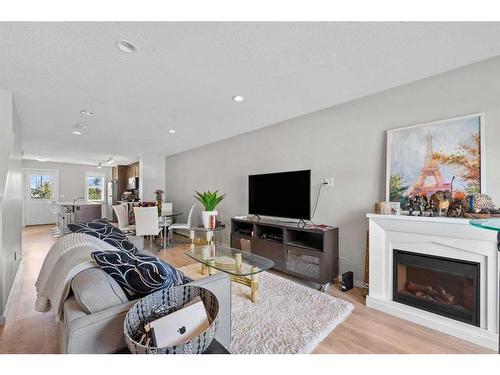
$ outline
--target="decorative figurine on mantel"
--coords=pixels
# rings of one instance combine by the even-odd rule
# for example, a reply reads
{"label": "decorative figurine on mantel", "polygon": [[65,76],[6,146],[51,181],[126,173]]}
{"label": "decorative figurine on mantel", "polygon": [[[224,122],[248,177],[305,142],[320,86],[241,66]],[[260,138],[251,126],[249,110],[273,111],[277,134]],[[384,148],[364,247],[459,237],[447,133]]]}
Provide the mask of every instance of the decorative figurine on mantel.
{"label": "decorative figurine on mantel", "polygon": [[479,218],[500,217],[500,209],[496,208],[496,207],[493,201],[489,196],[485,194],[476,193],[472,193],[462,198],[462,204],[464,211],[464,216],[471,218]]}
{"label": "decorative figurine on mantel", "polygon": [[424,216],[424,211],[426,210],[427,204],[427,196],[426,198],[425,194],[419,194],[419,195],[417,198],[417,202],[419,210],[419,215],[417,216]]}
{"label": "decorative figurine on mantel", "polygon": [[446,215],[447,214],[449,207],[452,194],[451,191],[438,191],[431,195],[430,200],[431,201],[433,205],[433,210],[437,211],[438,216],[442,216],[443,211]]}
{"label": "decorative figurine on mantel", "polygon": [[418,216],[424,216],[425,211],[428,207],[428,202],[427,197],[423,194],[419,194],[418,196],[414,197],[409,196],[406,200],[406,204],[405,208],[408,209],[408,216],[413,216],[413,214],[416,210],[420,211]]}

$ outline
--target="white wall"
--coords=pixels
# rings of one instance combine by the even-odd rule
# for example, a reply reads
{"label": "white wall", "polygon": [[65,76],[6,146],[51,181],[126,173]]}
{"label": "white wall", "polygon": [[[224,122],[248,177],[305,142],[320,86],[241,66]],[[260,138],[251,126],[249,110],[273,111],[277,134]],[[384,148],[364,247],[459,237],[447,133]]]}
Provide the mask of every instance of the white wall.
{"label": "white wall", "polygon": [[139,191],[140,199],[144,201],[155,201],[155,196],[154,191],[160,189],[165,191],[165,154],[142,154],[139,159]]}
{"label": "white wall", "polygon": [[[67,163],[49,162],[41,162],[34,160],[23,160],[22,163],[23,168],[45,169],[58,170],[59,172],[59,196],[54,199],[61,201],[70,201],[74,198],[79,197],[85,198],[85,172],[102,173],[106,175],[106,182],[110,180],[112,175],[112,168],[103,166],[100,170],[97,166]],[[103,216],[106,217],[106,206],[103,204]],[[23,223],[24,221],[24,208],[23,210]]]}
{"label": "white wall", "polygon": [[324,189],[314,222],[340,226],[340,240],[341,271],[353,270],[357,282],[363,279],[365,240],[368,227],[365,214],[371,210],[374,202],[385,200],[385,154],[386,130],[441,119],[479,112],[485,113],[486,170],[486,191],[500,205],[500,140],[500,58],[495,58],[377,94],[293,119],[265,128],[171,156],[166,158],[166,199],[173,201],[176,208],[186,212],[194,201],[193,190],[217,189],[228,197],[220,204],[219,211],[225,219],[247,213],[247,178],[248,174],[304,169],[312,169],[313,197],[319,183],[327,176],[335,176],[335,188]]}
{"label": "white wall", "polygon": [[13,134],[13,141],[11,151],[8,155],[4,155],[0,162],[7,166],[6,172],[7,178],[4,174],[0,178],[6,179],[5,189],[3,197],[0,197],[0,324],[3,324],[5,320],[5,311],[14,280],[22,258],[21,247],[21,236],[22,220],[21,216],[22,208],[22,170],[21,166],[22,152],[22,128],[13,99],[11,92],[6,90],[0,90],[0,134],[4,135]]}

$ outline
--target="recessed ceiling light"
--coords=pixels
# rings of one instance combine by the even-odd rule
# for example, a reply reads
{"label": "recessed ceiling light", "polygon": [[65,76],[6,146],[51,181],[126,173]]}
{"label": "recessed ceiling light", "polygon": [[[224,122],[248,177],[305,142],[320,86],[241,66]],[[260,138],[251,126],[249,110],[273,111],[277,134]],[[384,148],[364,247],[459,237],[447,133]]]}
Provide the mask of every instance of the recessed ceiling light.
{"label": "recessed ceiling light", "polygon": [[176,130],[172,129],[171,130],[170,128],[169,133],[174,134],[176,133]]}
{"label": "recessed ceiling light", "polygon": [[43,162],[47,161],[47,158],[45,158],[38,156],[37,159],[39,162]]}
{"label": "recessed ceiling light", "polygon": [[105,162],[108,164],[109,164],[113,163],[114,159],[115,158],[111,157]]}
{"label": "recessed ceiling light", "polygon": [[80,130],[74,129],[72,132],[72,134],[77,135],[81,135],[84,133]]}
{"label": "recessed ceiling light", "polygon": [[85,116],[89,116],[90,117],[95,116],[95,112],[87,109],[83,109],[85,110],[81,110],[80,113]]}
{"label": "recessed ceiling light", "polygon": [[102,163],[98,163],[97,166],[98,169],[101,169],[102,167]]}
{"label": "recessed ceiling light", "polygon": [[235,95],[237,96],[233,96],[232,99],[232,100],[236,102],[240,102],[244,101],[244,100],[243,96],[239,95]]}
{"label": "recessed ceiling light", "polygon": [[119,41],[115,41],[115,46],[121,51],[125,53],[132,54],[136,53],[137,51],[137,47],[132,43],[126,40],[117,40]]}

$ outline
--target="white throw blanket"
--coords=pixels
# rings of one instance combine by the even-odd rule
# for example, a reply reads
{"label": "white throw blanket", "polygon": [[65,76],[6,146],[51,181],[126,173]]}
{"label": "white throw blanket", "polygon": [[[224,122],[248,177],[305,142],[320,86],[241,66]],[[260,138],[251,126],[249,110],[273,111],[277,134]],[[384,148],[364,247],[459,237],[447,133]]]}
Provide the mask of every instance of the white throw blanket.
{"label": "white throw blanket", "polygon": [[35,309],[40,312],[45,312],[52,311],[55,315],[58,322],[62,317],[63,304],[70,291],[71,280],[80,272],[88,268],[97,266],[91,257],[92,252],[98,250],[117,250],[105,242],[91,236],[79,233],[71,233],[59,239],[52,247],[49,251],[43,263],[35,285],[37,292],[37,297]]}

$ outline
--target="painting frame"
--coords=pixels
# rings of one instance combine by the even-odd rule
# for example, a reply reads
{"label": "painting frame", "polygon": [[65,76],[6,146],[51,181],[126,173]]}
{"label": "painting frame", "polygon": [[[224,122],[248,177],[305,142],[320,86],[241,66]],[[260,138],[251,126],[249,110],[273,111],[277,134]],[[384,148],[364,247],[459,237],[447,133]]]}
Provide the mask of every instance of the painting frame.
{"label": "painting frame", "polygon": [[485,158],[486,152],[484,139],[485,137],[485,116],[483,112],[477,112],[479,113],[474,113],[437,120],[430,121],[388,130],[386,132],[386,185],[385,198],[386,202],[390,202],[390,192],[391,168],[392,155],[391,151],[394,134],[400,131],[405,131],[413,128],[416,129],[421,127],[439,125],[445,126],[451,122],[471,118],[479,118],[479,156],[480,180],[479,184],[481,193],[485,194]]}

